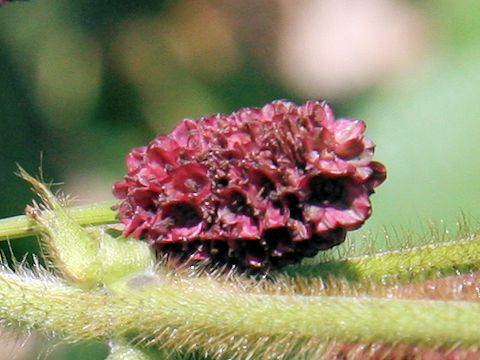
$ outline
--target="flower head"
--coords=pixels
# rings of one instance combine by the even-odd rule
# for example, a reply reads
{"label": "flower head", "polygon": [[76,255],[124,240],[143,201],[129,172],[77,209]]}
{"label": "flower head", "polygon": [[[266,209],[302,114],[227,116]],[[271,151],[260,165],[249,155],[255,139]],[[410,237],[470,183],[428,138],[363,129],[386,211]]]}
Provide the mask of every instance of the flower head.
{"label": "flower head", "polygon": [[182,259],[197,261],[210,260],[217,263],[257,269],[274,268],[293,263],[343,242],[347,231],[359,228],[371,214],[370,194],[386,177],[385,166],[372,160],[374,144],[363,136],[365,124],[360,120],[336,119],[326,102],[309,101],[299,106],[284,99],[267,104],[261,108],[244,108],[230,115],[218,114],[195,120],[185,119],[170,134],[157,136],[149,145],[133,149],[126,159],[128,176],[114,184],[114,195],[120,199],[119,218],[125,225],[124,234],[146,239],[161,252],[172,254]]}

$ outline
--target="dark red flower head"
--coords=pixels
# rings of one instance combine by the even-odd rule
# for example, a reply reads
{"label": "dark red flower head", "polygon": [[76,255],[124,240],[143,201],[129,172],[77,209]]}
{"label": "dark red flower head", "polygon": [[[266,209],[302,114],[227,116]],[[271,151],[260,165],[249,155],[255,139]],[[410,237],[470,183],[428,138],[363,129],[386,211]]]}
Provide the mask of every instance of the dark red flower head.
{"label": "dark red flower head", "polygon": [[359,228],[371,214],[370,194],[386,177],[385,166],[372,160],[375,145],[363,135],[366,125],[360,120],[335,119],[330,107],[324,102],[309,101],[300,106],[281,99],[268,104],[261,108],[244,108],[230,115],[217,114],[196,120],[185,119],[168,135],[159,135],[149,145],[133,149],[126,159],[129,175],[114,184],[113,190],[116,197],[120,199],[119,218],[125,225],[124,234],[146,239],[162,253],[168,253],[185,260],[210,260],[216,263],[256,269],[274,268],[293,263],[343,242],[347,231]]}

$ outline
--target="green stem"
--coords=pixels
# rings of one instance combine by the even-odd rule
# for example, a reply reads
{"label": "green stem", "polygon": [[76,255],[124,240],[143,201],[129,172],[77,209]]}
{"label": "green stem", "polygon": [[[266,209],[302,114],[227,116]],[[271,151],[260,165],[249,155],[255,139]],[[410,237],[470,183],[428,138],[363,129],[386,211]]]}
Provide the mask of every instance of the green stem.
{"label": "green stem", "polygon": [[[116,212],[111,208],[116,204],[113,202],[105,202],[70,208],[67,209],[68,214],[78,223],[83,226],[107,224],[115,223],[119,220],[116,219]],[[3,219],[0,219],[0,240],[9,240],[39,234],[41,228],[38,223],[30,219],[27,216],[22,215]]]}
{"label": "green stem", "polygon": [[316,352],[325,342],[333,340],[340,342],[385,343],[395,344],[400,343],[433,346],[480,346],[480,328],[477,323],[480,316],[480,304],[472,302],[419,300],[401,300],[364,297],[337,297],[286,295],[273,295],[262,293],[249,293],[240,289],[228,290],[214,285],[198,287],[190,279],[155,278],[154,286],[148,277],[127,281],[127,292],[109,294],[103,291],[86,291],[43,279],[36,279],[31,276],[0,272],[0,318],[9,321],[26,325],[48,333],[60,333],[73,340],[130,336],[153,340],[163,346],[183,350],[202,349],[210,354],[220,354],[227,349],[240,358],[253,354],[261,357],[265,352],[308,351]]}
{"label": "green stem", "polygon": [[353,282],[366,280],[379,282],[406,282],[414,280],[421,280],[439,276],[446,276],[480,270],[480,236],[471,236],[468,240],[461,240],[416,247],[404,250],[388,252],[336,261],[329,261],[322,263],[296,266],[286,271],[288,275],[322,278],[342,278]]}

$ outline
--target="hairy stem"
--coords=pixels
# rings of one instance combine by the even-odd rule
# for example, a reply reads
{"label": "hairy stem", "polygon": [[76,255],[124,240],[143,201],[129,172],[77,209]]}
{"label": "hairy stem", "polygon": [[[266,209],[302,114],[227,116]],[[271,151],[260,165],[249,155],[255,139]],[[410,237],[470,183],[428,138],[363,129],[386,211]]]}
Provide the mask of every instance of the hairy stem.
{"label": "hairy stem", "polygon": [[[79,224],[83,226],[87,226],[96,225],[116,223],[117,222],[116,213],[112,208],[116,204],[113,202],[105,202],[88,205],[68,208],[66,210],[71,217]],[[0,219],[0,240],[9,240],[40,234],[41,228],[37,222],[23,215],[2,219]]]}
{"label": "hairy stem", "polygon": [[244,349],[249,352],[277,351],[286,345],[292,351],[300,346],[304,351],[316,349],[325,341],[399,343],[450,346],[456,344],[480,346],[480,328],[477,323],[480,316],[480,304],[459,301],[399,300],[364,297],[334,297],[287,295],[274,295],[245,292],[241,290],[212,289],[212,286],[195,287],[186,279],[175,281],[162,278],[150,285],[145,285],[145,279],[140,279],[138,283],[129,280],[127,293],[108,294],[101,291],[84,291],[64,284],[34,278],[30,275],[20,275],[2,272],[0,276],[0,318],[32,327],[48,333],[55,332],[75,340],[139,335],[143,339],[152,339],[161,345],[192,350],[199,344],[212,354],[229,348],[238,355]]}
{"label": "hairy stem", "polygon": [[480,236],[476,235],[466,240],[461,240],[415,247],[408,249],[377,254],[331,261],[310,265],[300,265],[287,270],[287,274],[298,276],[329,278],[340,278],[352,281],[376,281],[397,283],[430,278],[438,276],[452,275],[480,270]]}

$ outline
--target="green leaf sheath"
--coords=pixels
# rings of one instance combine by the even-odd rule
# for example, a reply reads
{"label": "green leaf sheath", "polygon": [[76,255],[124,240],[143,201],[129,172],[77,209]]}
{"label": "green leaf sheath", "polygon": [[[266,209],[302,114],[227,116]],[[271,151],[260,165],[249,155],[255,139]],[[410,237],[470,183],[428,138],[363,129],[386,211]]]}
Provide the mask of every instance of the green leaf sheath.
{"label": "green leaf sheath", "polygon": [[[66,210],[71,217],[79,224],[83,226],[109,224],[119,222],[116,218],[116,211],[112,210],[112,207],[116,204],[113,202],[104,202],[83,206],[68,208]],[[2,219],[0,219],[0,240],[12,240],[18,238],[40,234],[41,228],[37,222],[23,215]]]}
{"label": "green leaf sheath", "polygon": [[[96,228],[87,230],[82,227],[47,186],[20,169],[20,176],[30,183],[44,203],[42,206],[35,205],[27,209],[27,213],[39,226],[39,230],[43,237],[42,245],[44,253],[51,263],[64,278],[74,284],[84,288],[95,287],[101,285],[111,285],[117,281],[132,274],[143,271],[153,266],[155,257],[153,252],[146,243],[121,237],[114,238],[101,228]],[[91,207],[80,212],[85,220],[95,218],[98,214],[103,215],[105,209]]]}
{"label": "green leaf sheath", "polygon": [[346,342],[376,342],[436,345],[452,345],[456,344],[480,346],[480,328],[477,323],[480,316],[480,304],[456,301],[399,300],[362,297],[334,297],[287,295],[273,295],[216,289],[211,286],[195,287],[195,283],[184,279],[180,282],[159,281],[154,285],[130,287],[125,293],[109,294],[100,290],[87,291],[72,287],[58,281],[39,279],[28,273],[20,275],[4,270],[0,275],[0,318],[49,333],[54,332],[73,340],[135,336],[187,348],[202,344],[216,351],[218,346],[233,346],[240,341],[254,342],[261,338],[271,347],[287,338],[290,345],[308,342],[313,346],[331,340]]}

